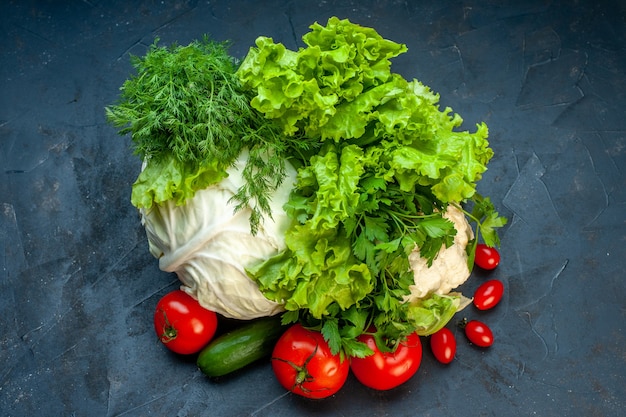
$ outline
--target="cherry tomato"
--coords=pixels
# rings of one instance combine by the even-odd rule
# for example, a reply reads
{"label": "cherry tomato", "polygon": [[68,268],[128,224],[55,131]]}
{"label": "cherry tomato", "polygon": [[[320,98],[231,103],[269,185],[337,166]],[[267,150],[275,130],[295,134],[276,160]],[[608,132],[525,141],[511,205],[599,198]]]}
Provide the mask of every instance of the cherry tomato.
{"label": "cherry tomato", "polygon": [[171,351],[181,354],[193,354],[201,350],[213,337],[217,328],[217,316],[215,312],[205,309],[193,297],[181,290],[175,290],[162,297],[157,304],[154,316],[154,324],[156,333],[162,343]]}
{"label": "cherry tomato", "polygon": [[478,346],[483,347],[488,347],[492,345],[494,341],[493,333],[489,327],[485,324],[477,320],[471,320],[465,324],[464,330],[467,337],[472,343]]}
{"label": "cherry tomato", "polygon": [[363,358],[351,357],[351,369],[354,375],[361,383],[370,388],[378,390],[388,390],[396,387],[408,381],[417,371],[421,363],[422,355],[422,347],[419,336],[414,332],[404,341],[400,343],[394,352],[381,352],[377,346],[374,337],[369,334],[364,334],[358,337],[359,341],[366,343],[369,348],[375,352],[371,355]]}
{"label": "cherry tomato", "polygon": [[476,245],[475,258],[475,264],[482,268],[487,270],[491,270],[495,269],[498,265],[500,261],[500,255],[498,251],[494,248],[481,243]]}
{"label": "cherry tomato", "polygon": [[433,354],[438,361],[444,364],[449,364],[454,358],[456,351],[456,340],[451,330],[444,327],[430,336],[430,345]]}
{"label": "cherry tomato", "polygon": [[473,302],[476,308],[480,310],[487,310],[496,306],[500,301],[503,295],[504,290],[504,286],[502,282],[496,279],[492,279],[484,282],[477,288],[474,294]]}
{"label": "cherry tomato", "polygon": [[295,324],[285,331],[276,343],[273,352],[271,362],[273,370],[280,384],[286,389],[296,394],[307,398],[316,399],[326,398],[338,392],[344,384],[349,374],[349,363],[347,359],[341,360],[340,355],[333,355],[328,344],[320,332],[304,328],[299,324]]}

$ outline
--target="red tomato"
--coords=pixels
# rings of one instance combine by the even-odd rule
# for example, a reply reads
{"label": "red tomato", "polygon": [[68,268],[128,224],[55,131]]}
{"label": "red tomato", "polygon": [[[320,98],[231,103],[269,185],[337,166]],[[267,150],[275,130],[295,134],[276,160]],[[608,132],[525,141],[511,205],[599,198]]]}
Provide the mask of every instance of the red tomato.
{"label": "red tomato", "polygon": [[165,295],[157,304],[154,316],[154,324],[156,333],[162,343],[171,351],[181,354],[190,354],[197,353],[213,338],[217,328],[217,316],[215,312],[206,309],[199,304],[197,300],[181,290],[175,290]]}
{"label": "red tomato", "polygon": [[276,343],[273,352],[271,361],[273,370],[280,384],[286,389],[298,395],[314,399],[321,399],[336,394],[344,384],[349,374],[349,363],[347,359],[341,360],[339,355],[333,355],[327,343],[320,332],[304,328],[299,324],[295,324],[285,331]]}
{"label": "red tomato", "polygon": [[493,333],[489,327],[485,324],[477,320],[472,320],[466,323],[464,330],[467,337],[472,343],[478,346],[483,347],[488,347],[492,345],[494,341]]}
{"label": "red tomato", "polygon": [[476,308],[480,310],[487,310],[492,308],[497,305],[503,296],[504,286],[501,281],[494,279],[483,282],[475,291],[473,302]]}
{"label": "red tomato", "polygon": [[396,387],[408,381],[417,371],[421,363],[422,355],[422,348],[419,336],[414,332],[404,342],[400,343],[394,352],[381,352],[378,348],[372,335],[364,334],[358,337],[359,341],[366,343],[368,347],[375,352],[371,355],[363,358],[351,357],[351,369],[356,378],[363,384],[368,387],[378,390],[388,390]]}
{"label": "red tomato", "polygon": [[479,243],[476,248],[475,255],[475,264],[482,268],[487,270],[491,270],[495,269],[498,265],[500,261],[500,255],[498,251],[494,248],[481,243]]}
{"label": "red tomato", "polygon": [[454,358],[456,351],[456,341],[452,331],[444,327],[430,336],[430,344],[433,354],[438,361],[444,364],[449,364]]}

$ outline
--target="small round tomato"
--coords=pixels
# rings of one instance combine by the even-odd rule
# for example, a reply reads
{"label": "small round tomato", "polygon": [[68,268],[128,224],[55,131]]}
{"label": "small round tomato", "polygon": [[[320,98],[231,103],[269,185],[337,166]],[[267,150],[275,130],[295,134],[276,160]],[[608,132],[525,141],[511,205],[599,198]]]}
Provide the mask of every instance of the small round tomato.
{"label": "small round tomato", "polygon": [[395,351],[391,352],[381,352],[376,344],[374,337],[370,334],[363,334],[357,338],[358,340],[365,343],[374,353],[363,358],[355,357],[351,358],[351,369],[354,375],[361,383],[370,388],[378,390],[388,390],[396,387],[408,381],[417,371],[421,363],[422,355],[422,347],[420,339],[416,333],[412,333],[407,339],[399,344]]}
{"label": "small round tomato", "polygon": [[300,396],[313,399],[321,399],[333,395],[339,391],[347,379],[349,372],[349,363],[347,359],[342,360],[339,354],[333,355],[328,344],[320,332],[308,329],[299,324],[295,324],[285,331],[275,344],[271,360],[272,368],[280,384],[286,389]]}
{"label": "small round tomato", "polygon": [[206,309],[200,305],[198,301],[182,290],[175,290],[162,297],[157,304],[154,316],[154,324],[156,333],[162,343],[171,351],[181,354],[193,354],[201,350],[213,337],[217,328],[217,316],[215,312]]}
{"label": "small round tomato", "polygon": [[495,269],[498,265],[500,261],[500,255],[498,251],[494,248],[486,245],[482,243],[478,243],[476,247],[475,254],[475,264],[482,268],[487,270],[491,270]]}
{"label": "small round tomato", "polygon": [[474,294],[473,303],[478,310],[487,310],[496,306],[500,301],[504,292],[504,286],[502,282],[496,279],[492,279],[484,282],[477,288]]}
{"label": "small round tomato", "polygon": [[433,354],[438,361],[444,364],[449,364],[454,358],[456,351],[456,340],[451,330],[444,327],[430,336],[430,345]]}
{"label": "small round tomato", "polygon": [[464,330],[467,337],[472,343],[478,346],[483,347],[488,347],[492,345],[494,341],[494,337],[492,332],[490,328],[485,324],[477,320],[471,320],[465,324]]}

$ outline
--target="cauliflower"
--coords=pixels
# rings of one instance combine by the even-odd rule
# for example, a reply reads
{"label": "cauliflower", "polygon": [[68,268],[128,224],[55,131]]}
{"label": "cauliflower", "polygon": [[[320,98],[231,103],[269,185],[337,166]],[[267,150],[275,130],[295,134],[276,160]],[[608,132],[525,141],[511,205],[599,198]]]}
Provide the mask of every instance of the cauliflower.
{"label": "cauliflower", "polygon": [[[445,295],[465,282],[470,277],[470,271],[467,262],[466,246],[473,237],[473,232],[462,211],[452,205],[448,205],[447,211],[442,216],[453,222],[457,232],[454,238],[453,244],[449,247],[442,246],[437,256],[429,267],[426,259],[420,256],[418,247],[409,254],[409,262],[414,274],[414,285],[408,286],[411,294],[404,299],[408,302],[414,302],[431,294]],[[459,309],[465,306],[466,299],[464,299]]]}
{"label": "cauliflower", "polygon": [[197,299],[202,306],[226,317],[244,320],[273,315],[283,311],[282,305],[266,298],[260,291],[257,284],[246,275],[245,267],[266,259],[285,248],[284,234],[291,221],[281,207],[287,202],[296,174],[295,169],[288,163],[286,176],[281,186],[275,191],[271,204],[273,219],[265,218],[256,235],[250,233],[250,210],[235,211],[235,204],[230,199],[245,182],[240,174],[247,160],[247,153],[243,152],[233,167],[228,170],[228,177],[219,183],[198,191],[193,198],[183,206],[171,201],[154,205],[149,209],[141,209],[140,213],[147,235],[151,254],[158,258],[160,270],[176,273],[182,284],[181,289]]}

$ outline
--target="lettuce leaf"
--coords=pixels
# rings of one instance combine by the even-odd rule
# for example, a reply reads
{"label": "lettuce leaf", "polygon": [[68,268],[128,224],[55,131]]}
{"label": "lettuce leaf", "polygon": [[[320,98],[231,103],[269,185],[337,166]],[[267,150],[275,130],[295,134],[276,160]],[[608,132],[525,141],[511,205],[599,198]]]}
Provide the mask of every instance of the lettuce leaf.
{"label": "lettuce leaf", "polygon": [[173,157],[167,158],[152,158],[148,160],[144,168],[133,185],[131,196],[131,202],[136,208],[150,209],[153,203],[159,204],[169,200],[173,201],[178,205],[182,205],[195,194],[196,190],[205,188],[220,181],[227,176],[225,169],[221,165],[218,160],[209,160],[202,164],[196,164],[188,162],[182,162]]}
{"label": "lettuce leaf", "polygon": [[299,187],[307,189],[314,186],[316,190],[309,199],[301,198],[298,203],[292,202],[290,207],[297,207],[306,214],[307,220],[290,228],[285,235],[286,250],[260,264],[247,268],[248,274],[258,281],[260,289],[269,299],[280,302],[284,301],[286,310],[307,309],[312,316],[318,319],[327,314],[329,305],[335,303],[342,309],[346,309],[363,299],[373,288],[372,275],[368,266],[353,254],[351,243],[341,225],[342,221],[353,216],[353,210],[360,198],[356,188],[363,168],[359,162],[362,156],[359,148],[355,146],[345,146],[339,156],[331,143],[318,155],[311,158],[311,165],[299,172]]}
{"label": "lettuce leaf", "polygon": [[445,295],[431,294],[430,296],[415,303],[409,305],[408,310],[408,318],[415,326],[417,333],[421,335],[429,335],[436,332],[445,326],[457,311],[460,305],[461,301],[460,297],[455,295]]}
{"label": "lettuce leaf", "polygon": [[266,261],[245,269],[249,275],[256,278],[261,290],[268,299],[284,303],[285,310],[292,311],[305,309],[315,318],[320,319],[329,313],[329,306],[334,303],[341,309],[347,309],[365,297],[373,288],[372,276],[367,266],[356,259],[351,252],[350,245],[346,238],[330,230],[308,236],[307,240],[302,239],[311,229],[302,226],[296,228],[297,240],[293,234],[287,235],[289,248]]}
{"label": "lettuce leaf", "polygon": [[337,112],[336,108],[341,102],[361,99],[362,93],[387,81],[391,75],[389,59],[407,51],[406,46],[384,39],[372,29],[355,25],[348,21],[332,17],[324,27],[316,23],[311,26],[312,31],[302,37],[307,47],[296,52],[288,50],[281,44],[275,44],[271,38],[261,36],[256,39],[256,48],[252,48],[242,62],[237,73],[244,87],[256,91],[256,96],[252,98],[251,105],[269,118],[277,120],[287,136],[303,130],[308,137],[319,137],[322,128]]}

